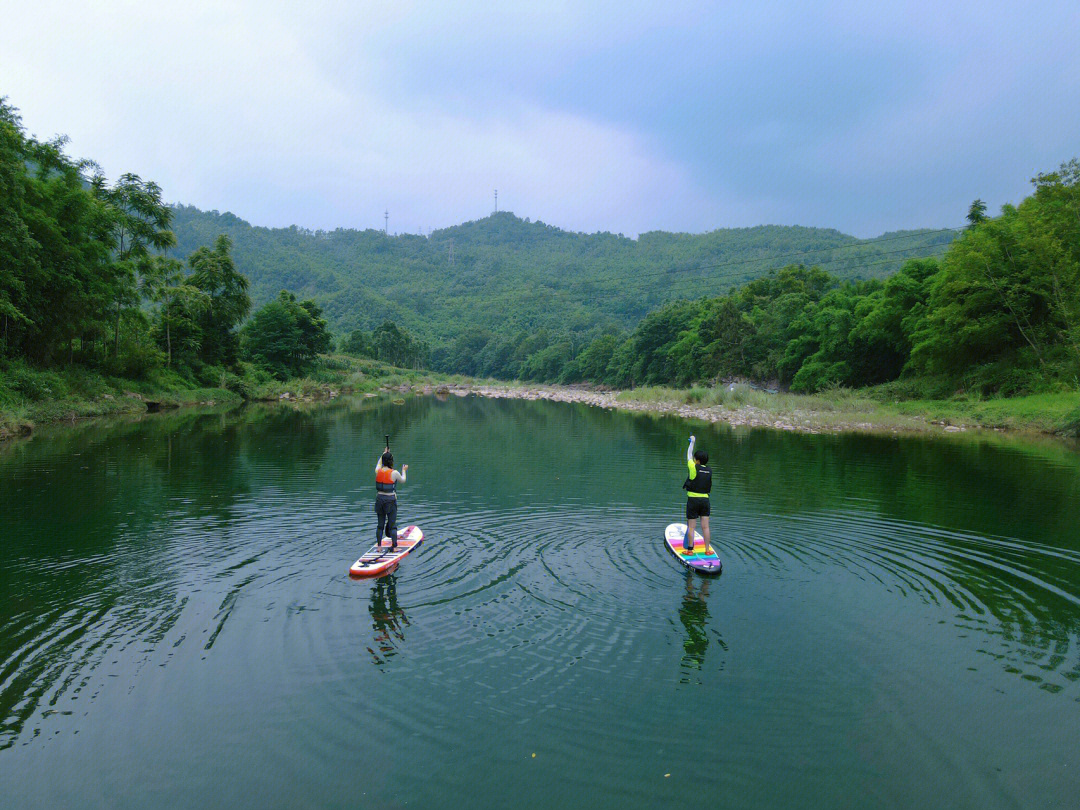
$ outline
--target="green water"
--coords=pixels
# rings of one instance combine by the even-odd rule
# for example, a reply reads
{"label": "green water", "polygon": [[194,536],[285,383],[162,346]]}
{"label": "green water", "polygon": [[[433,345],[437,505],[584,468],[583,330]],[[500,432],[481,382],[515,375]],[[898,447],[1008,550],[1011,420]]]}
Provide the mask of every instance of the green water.
{"label": "green water", "polygon": [[[713,537],[726,569],[716,580],[688,576],[660,546],[664,526],[681,518],[686,423],[554,403],[418,398],[401,405],[365,399],[310,408],[254,407],[230,414],[185,412],[43,432],[31,440],[0,446],[0,803],[4,808],[105,807],[623,808],[630,807],[1073,807],[1080,787],[1080,458],[1075,448],[999,441],[796,435],[692,426],[713,457]],[[394,576],[374,582],[349,580],[345,570],[373,538],[373,467],[385,432],[410,471],[401,499],[401,522],[421,524],[429,540]]]}

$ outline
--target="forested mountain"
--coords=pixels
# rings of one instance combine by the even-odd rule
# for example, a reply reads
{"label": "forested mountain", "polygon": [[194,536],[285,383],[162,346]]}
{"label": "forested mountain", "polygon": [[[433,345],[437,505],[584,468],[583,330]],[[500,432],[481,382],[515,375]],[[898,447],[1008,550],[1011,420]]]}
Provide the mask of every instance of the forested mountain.
{"label": "forested mountain", "polygon": [[992,217],[980,199],[968,210],[966,229],[897,232],[864,242],[833,230],[773,226],[720,230],[698,235],[651,232],[634,239],[608,233],[578,234],[503,213],[422,236],[338,229],[332,232],[254,227],[233,215],[165,205],[161,187],[128,173],[111,183],[91,163],[66,157],[62,139],[45,142],[26,136],[16,110],[0,98],[0,372],[33,389],[33,369],[80,367],[126,378],[157,377],[219,385],[260,375],[297,376],[314,367],[337,330],[341,350],[404,366],[510,379],[601,383],[618,387],[710,383],[729,377],[750,377],[802,391],[932,380],[936,394],[962,390],[994,395],[1075,388],[1080,374],[1080,161],[1034,177],[1032,195]]}
{"label": "forested mountain", "polygon": [[1040,391],[1076,391],[1080,372],[1080,162],[1073,160],[1033,179],[1034,192],[1017,205],[1005,205],[998,217],[987,216],[985,202],[975,199],[968,212],[968,227],[940,258],[912,259],[886,280],[842,280],[816,267],[791,265],[748,283],[726,295],[671,302],[645,316],[628,336],[602,335],[583,348],[556,338],[522,360],[517,373],[527,379],[600,382],[620,387],[643,385],[688,385],[733,377],[770,380],[796,391],[811,392],[834,386],[853,387],[892,383],[892,395],[945,397],[957,392],[1008,395]]}
{"label": "forested mountain", "polygon": [[543,330],[589,338],[607,329],[630,329],[648,313],[668,301],[721,293],[784,265],[802,262],[819,266],[842,279],[884,278],[901,267],[905,258],[940,255],[956,234],[949,230],[904,231],[864,241],[831,229],[777,226],[718,230],[702,234],[651,232],[634,239],[608,233],[578,234],[503,212],[475,221],[433,232],[429,235],[388,235],[376,230],[310,231],[295,227],[275,229],[253,226],[238,217],[181,205],[175,208],[172,226],[184,255],[225,233],[233,240],[238,268],[251,280],[254,303],[272,300],[284,288],[318,301],[334,330],[343,335],[355,329],[370,331],[389,319],[426,339],[437,349],[476,328],[501,336]]}

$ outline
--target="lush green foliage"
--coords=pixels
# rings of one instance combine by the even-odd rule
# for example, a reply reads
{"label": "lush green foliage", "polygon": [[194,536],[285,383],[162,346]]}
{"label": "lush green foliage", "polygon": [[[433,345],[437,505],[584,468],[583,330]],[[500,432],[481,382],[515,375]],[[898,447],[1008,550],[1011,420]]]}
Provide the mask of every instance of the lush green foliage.
{"label": "lush green foliage", "polygon": [[[330,343],[327,323],[348,334],[342,350],[395,365],[493,377],[565,382],[588,381],[622,387],[694,384],[739,376],[808,392],[839,386],[894,385],[922,379],[916,394],[969,390],[1007,394],[1077,386],[1080,363],[1080,163],[1035,178],[1032,196],[990,218],[981,199],[968,210],[969,227],[960,238],[948,231],[910,231],[863,242],[832,230],[767,226],[694,235],[650,232],[632,240],[619,235],[571,233],[504,213],[423,236],[347,230],[324,232],[253,227],[231,215],[165,206],[159,186],[128,173],[110,186],[92,164],[67,158],[62,140],[44,143],[26,136],[14,109],[0,101],[0,364],[23,362],[43,370],[64,363],[140,380],[164,368],[199,385],[241,378],[240,357],[280,378],[305,373]],[[265,304],[241,333],[253,300]],[[776,269],[785,257],[813,259]],[[168,253],[188,254],[186,265]],[[305,300],[279,290],[298,289]]]}
{"label": "lush green foliage", "polygon": [[241,339],[245,359],[264,367],[280,380],[301,376],[313,368],[318,355],[330,349],[331,337],[320,307],[311,300],[298,302],[292,293],[283,290],[276,299],[257,310],[242,330]]}
{"label": "lush green foliage", "polygon": [[91,162],[70,160],[63,152],[64,140],[42,143],[25,135],[15,109],[0,99],[0,370],[24,361],[39,368],[80,367],[134,380],[144,380],[165,367],[178,373],[191,384],[218,383],[239,358],[238,327],[250,310],[247,279],[236,269],[228,236],[222,235],[192,251],[186,267],[166,252],[177,244],[171,228],[173,210],[163,202],[161,188],[130,173],[110,185]]}
{"label": "lush green foliage", "polygon": [[[888,280],[844,281],[815,267],[789,266],[723,296],[672,302],[649,314],[621,341],[608,335],[595,340],[553,374],[545,368],[542,379],[584,379],[618,386],[688,384],[737,376],[770,382],[804,392],[882,384],[910,375],[936,381],[939,387],[1005,394],[1076,386],[1080,368],[1080,163],[1073,161],[1057,172],[1036,177],[1034,194],[1017,206],[1006,206],[999,217],[988,218],[981,200],[972,204],[969,229],[951,245],[943,259],[910,260]],[[522,367],[536,368],[530,356]]]}
{"label": "lush green foliage", "polygon": [[[905,258],[940,253],[955,235],[949,231],[907,231],[865,241],[828,229],[771,226],[719,230],[703,234],[644,233],[637,240],[608,233],[576,234],[505,212],[422,236],[342,229],[328,232],[255,227],[234,216],[182,206],[175,208],[173,225],[181,251],[191,251],[225,232],[235,241],[238,268],[252,280],[252,296],[257,305],[273,299],[283,287],[321,304],[334,331],[344,336],[357,329],[369,334],[387,320],[432,344],[432,366],[466,372],[471,365],[507,376],[522,360],[514,357],[520,337],[545,332],[553,345],[568,340],[574,352],[607,330],[626,330],[664,302],[693,295],[721,293],[784,264],[784,257],[806,257],[843,278],[884,277],[899,268]],[[470,350],[482,333],[497,339],[483,359],[472,358]]]}
{"label": "lush green foliage", "polygon": [[369,357],[398,367],[416,369],[428,367],[430,350],[428,344],[412,335],[405,329],[390,321],[386,321],[369,334],[361,330],[353,330],[342,344],[342,351],[355,356]]}

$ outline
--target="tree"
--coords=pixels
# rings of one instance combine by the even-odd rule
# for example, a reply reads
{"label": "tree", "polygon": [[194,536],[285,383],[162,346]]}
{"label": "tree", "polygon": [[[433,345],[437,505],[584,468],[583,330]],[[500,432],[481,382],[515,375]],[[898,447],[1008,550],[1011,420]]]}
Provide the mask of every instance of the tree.
{"label": "tree", "polygon": [[396,366],[418,368],[426,364],[428,355],[428,348],[427,344],[415,338],[392,321],[386,321],[374,331],[371,343],[376,359]]}
{"label": "tree", "polygon": [[357,356],[373,357],[373,348],[362,330],[353,330],[341,346],[341,350],[345,353]]}
{"label": "tree", "polygon": [[977,199],[972,202],[966,218],[970,225],[977,225],[987,219],[986,213],[987,207],[986,203],[982,199]]}
{"label": "tree", "polygon": [[97,197],[105,203],[108,216],[107,228],[114,251],[112,266],[115,307],[114,356],[119,356],[122,307],[136,307],[139,303],[138,287],[141,277],[152,272],[151,251],[164,251],[176,244],[176,237],[169,228],[173,210],[163,201],[161,188],[153,181],[145,182],[136,174],[126,173],[112,187],[108,186],[103,176],[99,174],[93,178],[92,187]]}
{"label": "tree", "polygon": [[239,339],[235,330],[249,312],[251,305],[248,293],[249,283],[247,277],[238,272],[231,254],[231,239],[223,234],[217,237],[213,248],[201,247],[188,257],[192,272],[189,278],[190,284],[205,293],[210,302],[199,320],[202,332],[200,359],[213,365],[229,365],[235,363],[239,348]]}
{"label": "tree", "polygon": [[608,334],[597,338],[584,349],[579,356],[579,366],[581,378],[595,382],[602,382],[606,380],[608,367],[621,339],[618,335]]}
{"label": "tree", "polygon": [[975,224],[951,247],[938,274],[932,279],[926,312],[914,332],[910,363],[912,371],[967,376],[983,390],[1009,393],[1021,390],[1061,368],[1061,354],[1072,341],[1074,369],[1076,361],[1075,333],[1071,328],[1078,294],[1077,283],[1080,272],[1069,235],[1073,227],[1068,211],[1069,186],[1047,176],[1032,197],[1017,206],[1004,206],[1001,216]]}
{"label": "tree", "polygon": [[20,327],[29,326],[31,322],[21,309],[26,289],[25,277],[41,273],[35,254],[36,247],[23,216],[26,182],[26,144],[21,132],[21,122],[15,110],[7,105],[4,99],[0,98],[0,268],[4,268],[0,275],[0,356],[10,351],[12,340],[12,326]]}
{"label": "tree", "polygon": [[321,309],[311,301],[297,302],[295,295],[283,290],[277,298],[257,310],[241,332],[241,343],[245,358],[265,368],[281,380],[302,375],[311,369],[318,355],[329,348],[330,336],[325,319],[321,318]]}
{"label": "tree", "polygon": [[184,271],[184,266],[180,261],[162,256],[157,256],[148,264],[144,277],[144,293],[148,299],[160,305],[158,319],[164,340],[168,367],[172,367],[173,353],[173,334],[179,329],[181,337],[181,348],[184,354],[197,355],[202,341],[197,319],[210,308],[210,297],[204,291],[190,283]]}

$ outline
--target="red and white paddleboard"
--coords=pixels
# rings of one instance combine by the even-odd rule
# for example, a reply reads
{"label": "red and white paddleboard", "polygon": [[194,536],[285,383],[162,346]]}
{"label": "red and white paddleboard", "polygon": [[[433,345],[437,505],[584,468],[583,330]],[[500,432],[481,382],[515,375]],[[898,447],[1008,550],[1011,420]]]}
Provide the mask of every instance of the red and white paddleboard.
{"label": "red and white paddleboard", "polygon": [[349,574],[354,577],[370,577],[389,572],[397,566],[401,560],[422,544],[424,537],[423,533],[419,527],[412,525],[399,531],[397,547],[392,550],[390,538],[383,538],[382,542],[373,546],[350,567]]}

